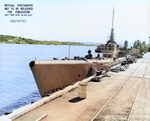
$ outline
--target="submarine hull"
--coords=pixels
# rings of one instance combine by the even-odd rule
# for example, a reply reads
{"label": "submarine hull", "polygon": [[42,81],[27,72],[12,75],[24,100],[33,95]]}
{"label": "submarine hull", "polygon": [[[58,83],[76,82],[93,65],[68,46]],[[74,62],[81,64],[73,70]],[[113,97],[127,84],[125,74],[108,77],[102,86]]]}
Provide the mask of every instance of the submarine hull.
{"label": "submarine hull", "polygon": [[[64,88],[67,86],[82,80],[85,79],[85,78],[95,74],[96,73],[95,69],[101,69],[100,64],[98,64],[96,60],[91,60],[87,62],[82,60],[55,60],[51,61],[31,61],[30,64],[29,64],[34,77],[38,88],[41,95],[43,97],[56,91]],[[106,63],[111,65],[113,62],[113,60],[103,60],[99,63],[107,64]]]}

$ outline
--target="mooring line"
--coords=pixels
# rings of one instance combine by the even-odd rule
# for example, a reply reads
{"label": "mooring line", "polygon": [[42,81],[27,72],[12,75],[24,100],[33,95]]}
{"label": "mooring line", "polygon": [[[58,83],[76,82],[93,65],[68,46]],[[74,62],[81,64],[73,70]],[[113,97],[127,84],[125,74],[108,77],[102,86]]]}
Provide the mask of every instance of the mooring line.
{"label": "mooring line", "polygon": [[95,72],[99,71],[97,70],[99,69],[95,68],[86,58],[84,59],[91,68],[94,69]]}

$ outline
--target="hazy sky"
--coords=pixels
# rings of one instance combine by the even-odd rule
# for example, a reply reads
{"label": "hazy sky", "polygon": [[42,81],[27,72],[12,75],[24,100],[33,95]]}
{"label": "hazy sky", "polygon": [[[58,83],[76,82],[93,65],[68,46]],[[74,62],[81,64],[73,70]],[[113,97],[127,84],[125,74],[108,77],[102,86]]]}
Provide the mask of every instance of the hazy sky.
{"label": "hazy sky", "polygon": [[[115,11],[114,20],[114,25],[115,41],[118,43],[124,42],[127,39],[129,43],[133,43],[135,40],[140,39],[138,40],[149,42],[150,30],[150,0],[91,0],[0,0],[0,34],[18,36],[39,40],[53,40],[64,41],[85,42],[89,42],[104,43],[109,39],[107,39],[110,35],[112,23],[112,12],[114,7]],[[4,16],[8,12],[4,8],[4,4],[33,4],[33,10],[29,12],[31,12],[32,16]],[[26,23],[15,22],[14,24],[11,20],[26,20]]]}

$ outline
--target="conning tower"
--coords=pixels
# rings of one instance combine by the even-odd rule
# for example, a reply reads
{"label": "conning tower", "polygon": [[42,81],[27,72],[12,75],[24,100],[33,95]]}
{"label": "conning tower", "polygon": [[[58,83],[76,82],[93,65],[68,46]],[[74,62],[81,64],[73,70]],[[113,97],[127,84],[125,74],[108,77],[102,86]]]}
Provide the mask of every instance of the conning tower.
{"label": "conning tower", "polygon": [[107,43],[104,45],[99,45],[95,51],[96,52],[102,52],[103,53],[103,57],[112,58],[116,58],[117,56],[117,52],[118,54],[117,49],[117,45],[115,41],[114,34],[114,10],[113,8],[112,21],[112,25],[110,37],[108,39]]}

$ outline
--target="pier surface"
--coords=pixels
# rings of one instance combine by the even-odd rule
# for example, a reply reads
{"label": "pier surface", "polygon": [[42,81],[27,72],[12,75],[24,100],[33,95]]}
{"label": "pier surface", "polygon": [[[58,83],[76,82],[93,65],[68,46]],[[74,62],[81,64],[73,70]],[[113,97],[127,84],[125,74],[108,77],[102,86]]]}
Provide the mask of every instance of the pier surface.
{"label": "pier surface", "polygon": [[82,99],[78,98],[78,88],[75,89],[55,99],[40,106],[17,118],[13,119],[13,121],[34,121],[38,119],[42,121],[146,121],[150,120],[150,63],[150,53],[146,53],[142,59],[138,59],[137,63],[132,63],[126,71],[120,71],[119,73],[111,72],[107,73],[111,76],[100,79],[100,82],[91,82],[93,81],[88,82],[87,91],[87,99]]}

